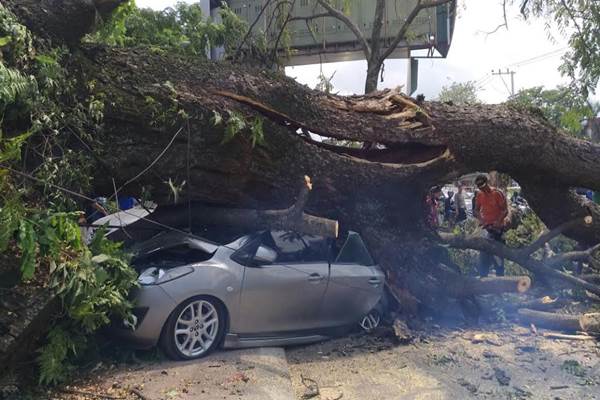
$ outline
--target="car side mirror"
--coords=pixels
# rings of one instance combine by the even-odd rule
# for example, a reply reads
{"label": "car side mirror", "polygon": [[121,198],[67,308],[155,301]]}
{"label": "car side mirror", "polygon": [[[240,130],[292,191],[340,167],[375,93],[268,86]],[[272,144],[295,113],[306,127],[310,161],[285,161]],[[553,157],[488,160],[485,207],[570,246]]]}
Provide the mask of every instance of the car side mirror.
{"label": "car side mirror", "polygon": [[255,255],[253,259],[257,265],[266,265],[274,263],[277,259],[277,255],[276,251],[266,246],[260,245],[257,250]]}

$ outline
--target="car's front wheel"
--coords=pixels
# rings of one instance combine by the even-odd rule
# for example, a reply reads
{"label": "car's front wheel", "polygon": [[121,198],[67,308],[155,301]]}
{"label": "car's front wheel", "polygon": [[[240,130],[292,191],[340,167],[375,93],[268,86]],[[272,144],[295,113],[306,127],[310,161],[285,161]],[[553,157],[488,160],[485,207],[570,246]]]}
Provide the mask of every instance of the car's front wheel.
{"label": "car's front wheel", "polygon": [[171,314],[162,333],[161,342],[162,348],[170,358],[187,360],[199,358],[205,356],[214,350],[220,343],[225,330],[225,312],[222,305],[217,301],[207,296],[199,296],[188,300],[179,305]]}

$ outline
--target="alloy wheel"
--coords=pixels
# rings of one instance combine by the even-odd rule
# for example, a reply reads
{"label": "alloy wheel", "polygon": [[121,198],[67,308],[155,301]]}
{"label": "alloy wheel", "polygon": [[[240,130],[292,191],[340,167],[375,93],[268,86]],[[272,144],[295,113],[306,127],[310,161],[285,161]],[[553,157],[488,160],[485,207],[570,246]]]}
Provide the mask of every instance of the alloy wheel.
{"label": "alloy wheel", "polygon": [[214,305],[207,301],[203,300],[197,300],[188,304],[180,313],[175,324],[174,333],[175,345],[180,352],[187,357],[194,358],[200,356],[209,349],[216,339],[219,329],[219,317],[218,312]]}

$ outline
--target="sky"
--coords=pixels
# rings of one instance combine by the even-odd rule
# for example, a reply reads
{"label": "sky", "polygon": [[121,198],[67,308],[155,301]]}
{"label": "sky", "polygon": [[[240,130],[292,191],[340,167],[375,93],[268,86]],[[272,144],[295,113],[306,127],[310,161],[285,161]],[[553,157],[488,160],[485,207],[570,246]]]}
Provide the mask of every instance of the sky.
{"label": "sky", "polygon": [[[461,0],[452,43],[448,57],[444,59],[420,59],[419,64],[419,79],[416,93],[422,93],[429,99],[435,99],[443,86],[456,82],[475,81],[480,89],[479,96],[486,103],[497,103],[505,101],[510,94],[510,76],[491,76],[491,70],[514,70],[515,91],[535,86],[544,86],[549,89],[568,82],[568,78],[562,77],[558,69],[561,63],[561,57],[567,49],[567,39],[555,32],[550,39],[543,22],[538,20],[526,21],[519,17],[516,5],[507,9],[508,29],[502,28],[492,34],[486,34],[503,22],[501,0]],[[362,94],[366,72],[366,62],[362,61],[323,64],[323,73],[327,76],[335,75],[332,81],[335,92],[342,94]],[[387,88],[405,85],[407,76],[407,60],[388,60],[385,64],[384,78],[378,87]],[[321,66],[317,65],[296,67],[288,67],[285,72],[307,86],[314,87],[317,83]],[[137,0],[137,6],[159,9],[175,4],[174,0]]]}

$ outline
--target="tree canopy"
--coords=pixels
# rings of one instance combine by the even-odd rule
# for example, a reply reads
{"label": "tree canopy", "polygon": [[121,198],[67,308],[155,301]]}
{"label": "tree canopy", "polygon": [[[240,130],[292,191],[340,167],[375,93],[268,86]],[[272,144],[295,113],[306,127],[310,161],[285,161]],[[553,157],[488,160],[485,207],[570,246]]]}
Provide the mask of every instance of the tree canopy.
{"label": "tree canopy", "polygon": [[478,97],[478,90],[475,82],[470,81],[462,83],[454,82],[448,86],[443,86],[438,97],[438,100],[444,102],[451,102],[455,104],[475,104],[481,102]]}
{"label": "tree canopy", "polygon": [[[519,0],[521,13],[526,17],[537,17],[543,20],[548,28],[558,28],[561,33],[569,37],[569,49],[563,59],[561,70],[564,74],[572,79],[573,86],[579,90],[585,98],[596,91],[600,80],[600,2],[596,0]],[[518,0],[512,0],[515,4]]]}
{"label": "tree canopy", "polygon": [[596,115],[593,105],[582,96],[568,87],[564,86],[560,86],[555,89],[546,89],[540,86],[519,91],[510,101],[511,103],[526,107],[534,107],[540,109],[545,117],[556,126],[561,128],[573,135],[577,136],[581,134],[583,121]]}

